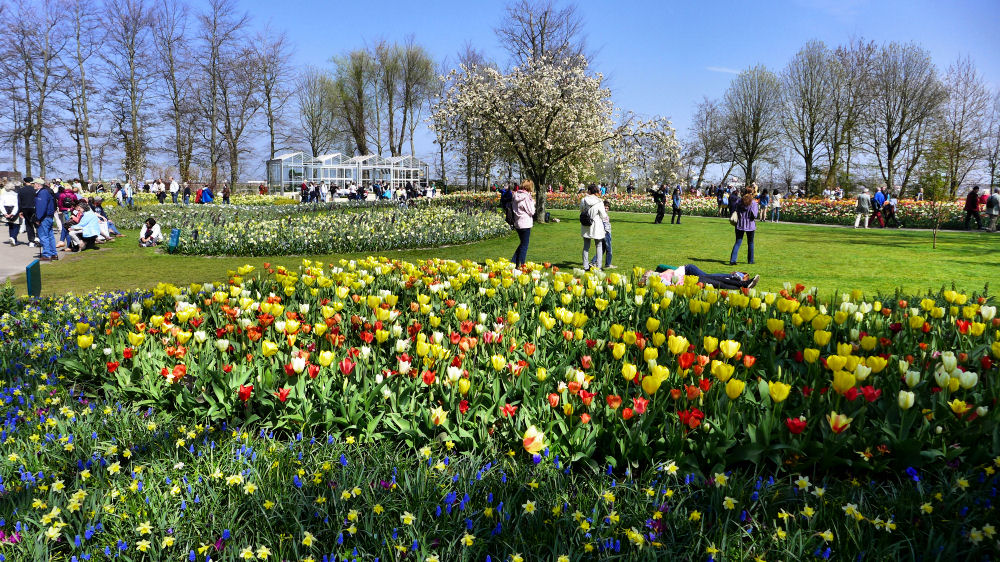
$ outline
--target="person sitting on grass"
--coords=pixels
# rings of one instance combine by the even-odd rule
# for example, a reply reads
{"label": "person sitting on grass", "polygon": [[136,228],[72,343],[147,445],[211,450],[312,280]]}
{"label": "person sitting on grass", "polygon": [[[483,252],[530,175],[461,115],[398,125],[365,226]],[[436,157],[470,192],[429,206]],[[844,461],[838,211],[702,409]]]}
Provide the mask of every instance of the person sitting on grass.
{"label": "person sitting on grass", "polygon": [[699,283],[713,286],[719,289],[739,289],[755,287],[759,281],[760,275],[751,276],[749,273],[739,272],[711,274],[705,272],[693,264],[677,267],[660,264],[655,270],[648,270],[641,279],[640,284],[645,285],[649,277],[653,275],[659,275],[662,281],[668,285],[682,285],[686,276],[696,276]]}
{"label": "person sitting on grass", "polygon": [[89,244],[95,243],[100,234],[100,221],[98,215],[93,211],[85,200],[80,200],[77,204],[77,208],[81,214],[78,222],[68,227],[68,235],[73,247],[73,252],[78,252],[86,249]]}
{"label": "person sitting on grass", "polygon": [[144,225],[139,234],[139,245],[142,247],[151,247],[160,244],[163,240],[163,238],[160,227],[156,222],[155,218],[151,217],[146,220]]}

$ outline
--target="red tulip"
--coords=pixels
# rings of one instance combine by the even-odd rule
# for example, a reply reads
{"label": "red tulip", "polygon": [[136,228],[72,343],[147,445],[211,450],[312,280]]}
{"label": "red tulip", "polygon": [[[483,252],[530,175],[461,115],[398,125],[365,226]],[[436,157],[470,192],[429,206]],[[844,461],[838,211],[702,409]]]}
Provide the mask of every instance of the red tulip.
{"label": "red tulip", "polygon": [[532,343],[528,342],[526,342],[523,346],[526,355],[531,356],[535,353],[536,349],[536,345]]}
{"label": "red tulip", "polygon": [[606,397],[607,405],[614,410],[621,406],[622,400],[620,396],[616,395],[610,395]]}
{"label": "red tulip", "polygon": [[241,401],[246,402],[250,399],[253,389],[253,385],[243,386],[245,385],[240,385],[237,392],[238,396]]}
{"label": "red tulip", "polygon": [[586,390],[580,389],[579,395],[583,404],[587,406],[590,406],[594,397],[596,396],[596,393],[591,393]]}
{"label": "red tulip", "polygon": [[341,373],[345,376],[347,376],[351,374],[356,364],[350,358],[346,357],[339,362],[339,368]]}
{"label": "red tulip", "polygon": [[554,408],[558,406],[559,402],[559,395],[555,393],[550,393],[548,396],[548,400],[550,404],[551,407]]}
{"label": "red tulip", "polygon": [[514,405],[507,403],[502,407],[501,412],[503,416],[507,417],[511,417],[515,415],[518,407]]}
{"label": "red tulip", "polygon": [[307,371],[309,376],[314,379],[317,377],[320,371],[320,366],[313,364],[307,364]]}
{"label": "red tulip", "polygon": [[289,388],[282,388],[274,393],[280,402],[284,403],[287,399],[290,393],[291,389]]}
{"label": "red tulip", "polygon": [[785,420],[786,425],[791,433],[796,435],[800,434],[805,430],[807,426],[807,422],[805,420],[798,418],[792,418],[790,417]]}
{"label": "red tulip", "polygon": [[588,424],[591,419],[590,415],[586,413],[585,413],[580,416],[581,423],[584,424]]}
{"label": "red tulip", "polygon": [[633,399],[635,412],[641,415],[645,413],[648,406],[649,400],[641,397],[637,397]]}
{"label": "red tulip", "polygon": [[461,414],[465,414],[468,410],[469,409],[469,405],[468,400],[462,400],[459,405],[459,410]]}
{"label": "red tulip", "polygon": [[678,360],[678,364],[681,369],[689,369],[694,362],[696,358],[695,354],[690,352],[686,352],[679,355]]}
{"label": "red tulip", "polygon": [[422,375],[422,379],[425,385],[430,385],[434,383],[436,377],[434,372],[430,370],[425,370]]}
{"label": "red tulip", "polygon": [[593,364],[592,359],[590,355],[583,355],[580,360],[581,366],[585,371],[591,368]]}
{"label": "red tulip", "polygon": [[113,362],[107,362],[107,369],[108,373],[112,373],[112,374],[116,371],[120,364],[119,362],[115,361]]}
{"label": "red tulip", "polygon": [[633,418],[633,410],[630,408],[624,408],[622,412],[622,416],[624,420],[629,420],[632,416]]}

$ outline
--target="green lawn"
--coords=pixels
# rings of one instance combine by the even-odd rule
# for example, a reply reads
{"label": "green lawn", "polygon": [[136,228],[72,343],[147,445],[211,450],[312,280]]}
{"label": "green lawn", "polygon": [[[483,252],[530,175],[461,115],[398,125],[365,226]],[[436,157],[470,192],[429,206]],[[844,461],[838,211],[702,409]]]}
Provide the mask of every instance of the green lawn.
{"label": "green lawn", "polygon": [[[1000,234],[940,232],[937,249],[932,249],[930,231],[857,230],[823,226],[759,223],[756,244],[756,264],[747,266],[745,241],[737,268],[761,275],[760,288],[778,290],[785,281],[819,286],[823,292],[856,288],[887,292],[899,287],[911,292],[937,288],[954,283],[958,288],[975,291],[991,280],[1000,278]],[[259,258],[174,256],[135,245],[135,232],[126,233],[130,236],[91,252],[43,266],[43,291],[47,294],[147,287],[162,281],[180,284],[223,279],[228,270],[247,263],[259,265],[265,262],[295,266],[299,260],[291,255]],[[682,225],[652,225],[652,215],[612,212],[614,263],[625,271],[634,266],[652,267],[660,263],[679,265],[692,262],[710,273],[730,271],[728,258],[733,242],[733,228],[723,219],[685,217]],[[553,211],[562,223],[535,226],[528,255],[529,260],[551,263],[562,268],[579,267],[582,245],[575,211]],[[510,257],[518,241],[513,233],[503,238],[459,246],[383,253],[388,257],[410,260],[440,257],[481,261],[491,258]],[[304,256],[328,262],[354,255]],[[23,294],[24,274],[11,279]]]}

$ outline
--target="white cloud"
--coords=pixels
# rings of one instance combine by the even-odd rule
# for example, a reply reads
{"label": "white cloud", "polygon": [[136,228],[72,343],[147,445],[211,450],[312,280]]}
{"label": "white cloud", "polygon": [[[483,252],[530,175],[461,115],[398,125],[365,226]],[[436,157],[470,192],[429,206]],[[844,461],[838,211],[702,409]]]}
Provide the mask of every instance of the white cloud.
{"label": "white cloud", "polygon": [[740,74],[740,71],[726,67],[709,66],[705,69],[712,72],[734,74]]}

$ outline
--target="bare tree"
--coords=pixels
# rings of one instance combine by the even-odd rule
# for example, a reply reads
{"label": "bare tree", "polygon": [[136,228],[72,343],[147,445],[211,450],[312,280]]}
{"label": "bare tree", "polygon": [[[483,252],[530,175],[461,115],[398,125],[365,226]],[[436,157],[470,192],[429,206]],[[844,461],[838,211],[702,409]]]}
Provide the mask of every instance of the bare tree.
{"label": "bare tree", "polygon": [[698,171],[695,189],[700,188],[708,165],[721,161],[722,155],[726,152],[725,131],[725,122],[723,110],[719,102],[705,97],[698,105],[692,124],[692,131],[693,141],[690,146],[692,158],[698,162]]}
{"label": "bare tree", "polygon": [[[88,184],[93,181],[94,173],[90,128],[90,110],[89,97],[94,89],[91,82],[92,75],[87,73],[90,62],[102,39],[99,35],[100,25],[97,7],[92,0],[71,0],[68,5],[68,10],[73,26],[73,36],[69,51],[71,55],[66,67],[71,69],[69,84],[72,95],[72,104],[73,118],[76,125],[74,129],[78,155],[78,173],[81,178],[85,177]],[[86,177],[82,173],[80,162],[81,151],[86,163]]]}
{"label": "bare tree", "polygon": [[224,62],[232,59],[233,53],[241,50],[239,43],[250,16],[245,13],[239,13],[234,0],[208,0],[208,10],[198,16],[202,49],[199,60],[204,82],[199,100],[202,112],[207,122],[206,130],[210,170],[210,181],[213,186],[218,183],[219,166],[224,149],[218,132],[225,127],[222,123],[221,102],[223,84]]}
{"label": "bare tree", "polygon": [[248,47],[223,58],[219,66],[219,107],[220,117],[217,126],[228,155],[228,164],[231,186],[236,186],[240,173],[239,157],[249,151],[244,143],[244,135],[251,127],[256,114],[263,106],[263,98],[256,79],[260,75],[262,63],[252,48]]}
{"label": "bare tree", "polygon": [[513,65],[519,65],[531,60],[538,60],[545,54],[557,60],[576,59],[586,54],[586,39],[583,33],[583,20],[574,3],[559,8],[554,0],[517,0],[507,5],[505,18],[500,25],[494,30],[504,49],[510,52]]}
{"label": "bare tree", "polygon": [[277,148],[276,141],[277,131],[283,128],[281,125],[284,107],[293,93],[285,85],[291,81],[293,70],[290,62],[291,56],[291,48],[285,33],[277,33],[266,29],[259,34],[255,43],[257,47],[256,57],[260,66],[260,73],[257,79],[260,85],[264,114],[266,119],[269,137],[269,159],[273,159]]}
{"label": "bare tree", "polygon": [[951,197],[955,196],[960,186],[982,156],[983,142],[987,134],[987,121],[989,113],[990,97],[982,77],[969,57],[957,59],[947,70],[945,81],[948,97],[940,124],[942,130],[947,166],[947,175]]}
{"label": "bare tree", "polygon": [[874,43],[855,40],[847,46],[838,47],[829,61],[829,74],[832,91],[828,101],[828,133],[826,139],[826,152],[828,160],[828,169],[825,183],[828,188],[836,187],[842,164],[846,175],[850,175],[851,156],[858,136],[861,131],[862,118],[867,110],[871,97],[870,79],[872,60],[877,48]]}
{"label": "bare tree", "polygon": [[172,137],[168,151],[174,155],[178,175],[182,182],[189,181],[189,172],[194,150],[194,131],[193,122],[196,118],[196,106],[191,86],[193,65],[192,54],[188,45],[187,28],[189,16],[185,5],[176,0],[161,0],[156,8],[156,24],[152,30],[154,36],[158,63],[156,68],[162,87],[162,92],[167,102],[167,116],[173,128]]}
{"label": "bare tree", "polygon": [[411,156],[415,154],[414,135],[416,127],[419,122],[420,113],[429,100],[432,86],[435,81],[433,61],[424,48],[415,44],[411,35],[402,47],[400,59],[401,69],[401,99],[402,121],[396,148],[398,154],[402,154],[402,146],[405,138],[409,136],[410,152]]}
{"label": "bare tree", "polygon": [[[947,98],[947,91],[938,79],[936,69],[927,52],[915,44],[888,43],[880,48],[875,56],[871,80],[873,99],[867,115],[867,142],[876,159],[882,179],[890,189],[894,188],[898,172],[899,158],[902,152],[920,150],[920,140],[921,126],[936,115]],[[900,194],[907,186],[901,183]]]}
{"label": "bare tree", "polygon": [[367,50],[359,49],[333,59],[336,68],[334,85],[335,99],[337,106],[337,115],[344,120],[345,127],[353,139],[356,152],[361,155],[369,154],[369,118],[373,110],[369,87],[370,79],[373,73],[374,62]]}
{"label": "bare tree", "polygon": [[149,40],[154,17],[153,12],[144,0],[107,0],[104,15],[104,25],[111,31],[102,50],[102,56],[106,63],[112,86],[108,91],[119,134],[121,138],[125,155],[122,167],[127,177],[135,181],[141,181],[147,162],[149,149],[148,128],[152,119],[149,110],[147,95],[155,77],[154,54]]}
{"label": "bare tree", "polygon": [[744,173],[745,180],[748,184],[756,180],[756,162],[773,151],[780,133],[779,117],[780,109],[780,84],[777,77],[763,66],[757,66],[744,71],[734,79],[726,93],[724,103],[729,143]]}
{"label": "bare tree", "polygon": [[324,153],[334,146],[341,137],[335,106],[334,82],[325,74],[313,68],[308,68],[297,82],[296,91],[299,113],[299,126],[302,136],[308,144],[310,153],[314,157]]}
{"label": "bare tree", "polygon": [[[400,95],[402,75],[402,53],[398,45],[388,43],[383,41],[376,45],[373,52],[373,58],[377,71],[377,81],[375,85],[378,117],[378,123],[386,126],[385,132],[388,139],[389,149],[391,156],[398,156],[400,152],[396,143],[396,123],[397,111],[400,105]],[[382,131],[379,130],[376,142],[381,155],[381,147]],[[384,121],[380,120],[383,112],[385,116]],[[400,144],[403,139],[400,134]]]}
{"label": "bare tree", "polygon": [[829,50],[821,41],[809,41],[792,59],[781,75],[782,89],[782,100],[781,123],[783,131],[791,147],[802,159],[804,164],[806,190],[813,190],[812,176],[815,163],[825,145],[830,127],[828,116],[829,106],[833,93],[830,63],[831,57]]}
{"label": "bare tree", "polygon": [[997,90],[994,95],[988,125],[988,132],[984,141],[983,152],[990,183],[991,187],[995,187],[1000,184],[1000,149],[1000,90]]}

